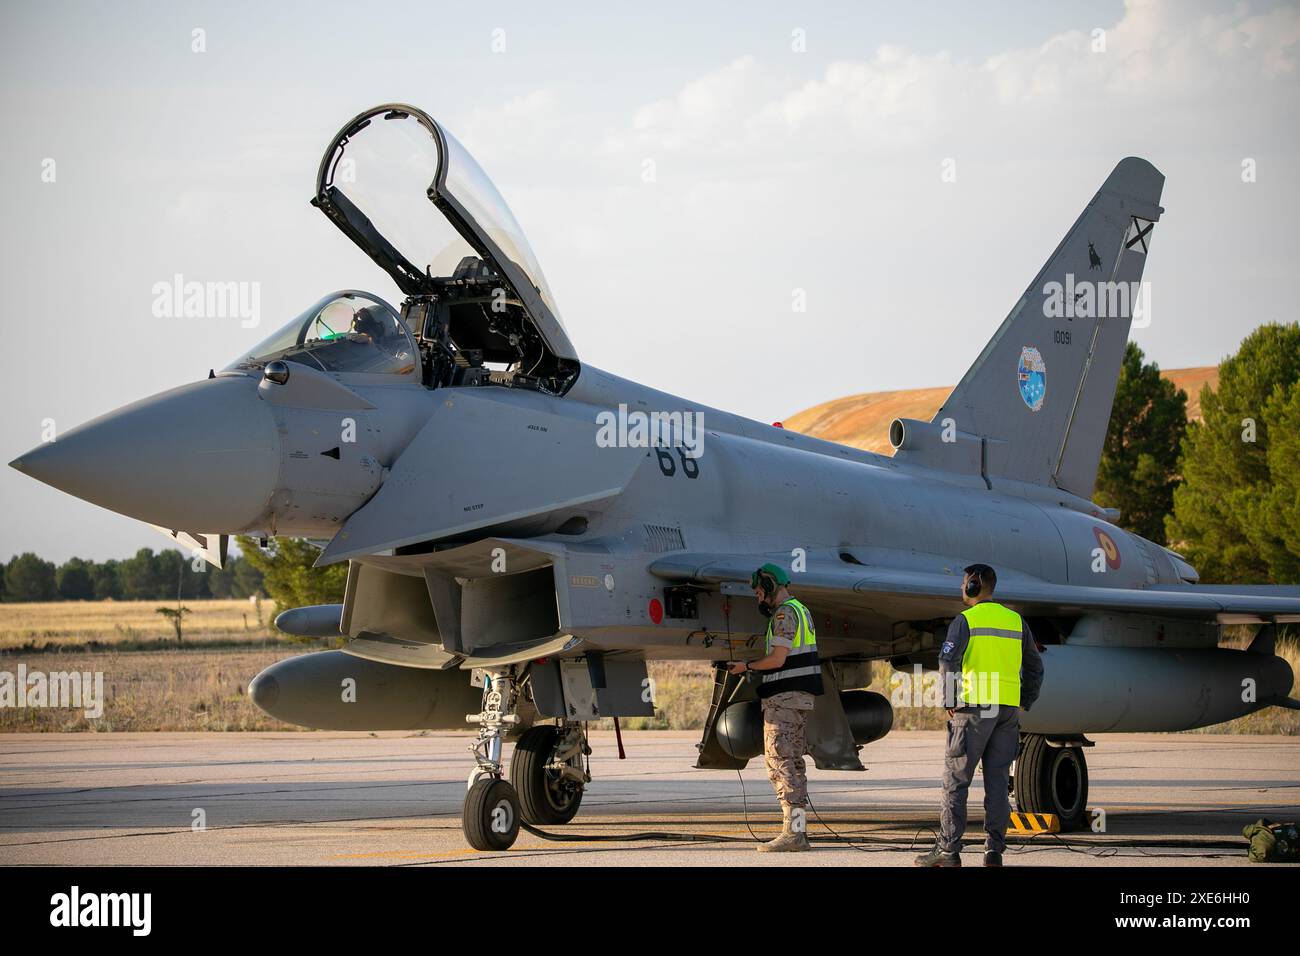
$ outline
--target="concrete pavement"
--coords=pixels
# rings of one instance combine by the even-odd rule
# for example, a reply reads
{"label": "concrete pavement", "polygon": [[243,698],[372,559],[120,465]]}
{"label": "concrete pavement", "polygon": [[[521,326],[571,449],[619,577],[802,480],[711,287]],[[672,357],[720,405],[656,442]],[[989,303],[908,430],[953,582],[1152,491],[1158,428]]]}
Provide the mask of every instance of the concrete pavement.
{"label": "concrete pavement", "polygon": [[[810,792],[818,814],[809,814],[815,853],[761,856],[743,842],[690,842],[677,837],[632,842],[629,835],[648,831],[743,840],[774,835],[780,816],[760,759],[743,771],[744,794],[736,772],[692,770],[697,732],[625,732],[628,760],[618,761],[612,733],[593,733],[592,782],[576,821],[552,830],[585,839],[555,843],[524,832],[511,852],[480,854],[465,847],[458,818],[472,761],[467,733],[6,734],[0,737],[0,864],[148,865],[499,865],[519,862],[534,865],[906,865],[932,841],[937,819],[942,733],[896,732],[863,750],[867,773],[810,772]],[[1012,840],[1007,865],[1248,865],[1240,827],[1262,816],[1275,820],[1300,818],[1300,738],[1156,734],[1103,736],[1088,753],[1092,806],[1106,809],[1107,832]],[[979,840],[982,792],[978,778],[971,795],[971,840]],[[967,844],[966,863],[978,864],[978,849]],[[859,844],[856,849],[832,837],[830,830]]]}

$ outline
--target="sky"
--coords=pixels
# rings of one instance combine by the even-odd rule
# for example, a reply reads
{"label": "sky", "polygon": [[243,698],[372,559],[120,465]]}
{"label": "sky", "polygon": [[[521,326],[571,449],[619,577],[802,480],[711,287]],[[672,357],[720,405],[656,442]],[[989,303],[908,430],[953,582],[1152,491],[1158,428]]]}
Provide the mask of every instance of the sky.
{"label": "sky", "polygon": [[[844,394],[956,383],[1115,164],[1129,154],[1149,158],[1168,178],[1147,267],[1151,322],[1132,336],[1162,368],[1215,364],[1263,321],[1295,321],[1300,12],[1295,4],[1143,0],[1083,3],[893,3],[603,4],[286,3],[5,3],[0,11],[1,269],[10,300],[0,360],[0,462],[36,446],[51,423],[57,431],[220,368],[332,289],[362,288],[400,302],[392,281],[309,204],[320,154],[348,118],[379,102],[409,102],[440,118],[485,168],[525,228],[582,362],[707,404],[769,422]],[[147,526],[79,501],[5,468],[0,471],[0,560],[29,549],[58,562],[74,554],[100,560],[167,543]],[[199,318],[157,314],[155,287],[176,277],[257,286],[258,314]]]}

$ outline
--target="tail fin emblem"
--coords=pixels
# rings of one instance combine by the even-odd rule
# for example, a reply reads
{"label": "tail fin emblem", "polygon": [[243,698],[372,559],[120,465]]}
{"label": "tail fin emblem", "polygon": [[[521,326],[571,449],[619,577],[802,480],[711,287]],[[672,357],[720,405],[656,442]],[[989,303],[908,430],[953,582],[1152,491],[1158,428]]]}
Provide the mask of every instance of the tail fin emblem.
{"label": "tail fin emblem", "polygon": [[1100,269],[1102,264],[1101,258],[1096,251],[1093,243],[1089,240],[1088,244],[1089,262],[1089,270]]}
{"label": "tail fin emblem", "polygon": [[1045,399],[1046,383],[1046,366],[1039,349],[1031,347],[1023,347],[1019,360],[1017,375],[1019,390],[1022,398],[1031,411],[1037,412],[1042,408]]}
{"label": "tail fin emblem", "polygon": [[1125,249],[1132,249],[1143,254],[1148,252],[1148,238],[1152,231],[1154,225],[1153,221],[1141,219],[1136,216],[1131,216],[1131,223],[1125,241]]}

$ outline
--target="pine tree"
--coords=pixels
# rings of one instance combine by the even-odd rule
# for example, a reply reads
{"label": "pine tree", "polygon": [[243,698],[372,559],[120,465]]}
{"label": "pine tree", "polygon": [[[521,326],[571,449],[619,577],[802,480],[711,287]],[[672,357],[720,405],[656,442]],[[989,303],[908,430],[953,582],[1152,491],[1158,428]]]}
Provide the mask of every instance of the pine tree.
{"label": "pine tree", "polygon": [[263,586],[280,610],[309,605],[342,602],[347,578],[347,564],[332,565],[324,568],[312,567],[321,552],[305,540],[281,537],[272,539],[267,550],[259,549],[253,539],[240,537],[238,541],[245,560],[262,573]]}
{"label": "pine tree", "polygon": [[1246,337],[1236,354],[1221,362],[1218,391],[1203,388],[1201,400],[1203,422],[1190,424],[1182,446],[1182,484],[1174,491],[1174,509],[1165,526],[1172,548],[1183,553],[1197,567],[1204,582],[1245,583],[1288,583],[1300,580],[1300,538],[1296,533],[1296,384],[1300,379],[1300,324],[1265,324]]}
{"label": "pine tree", "polygon": [[1095,499],[1101,505],[1121,509],[1120,526],[1157,543],[1165,544],[1165,518],[1172,511],[1181,443],[1187,427],[1186,394],[1162,376],[1156,363],[1144,364],[1142,350],[1130,340],[1124,356],[1099,469]]}

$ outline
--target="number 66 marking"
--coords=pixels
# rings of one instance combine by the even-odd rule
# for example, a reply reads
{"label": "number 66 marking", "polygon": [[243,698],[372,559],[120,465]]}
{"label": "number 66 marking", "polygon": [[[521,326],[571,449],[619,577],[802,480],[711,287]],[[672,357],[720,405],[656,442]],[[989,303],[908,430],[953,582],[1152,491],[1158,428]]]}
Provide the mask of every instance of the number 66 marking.
{"label": "number 66 marking", "polygon": [[[661,472],[666,477],[671,477],[675,475],[677,470],[677,465],[673,458],[672,450],[656,446],[655,451]],[[676,451],[681,463],[682,472],[690,479],[696,479],[699,475],[699,464],[697,459],[686,455],[684,448],[678,447]]]}

